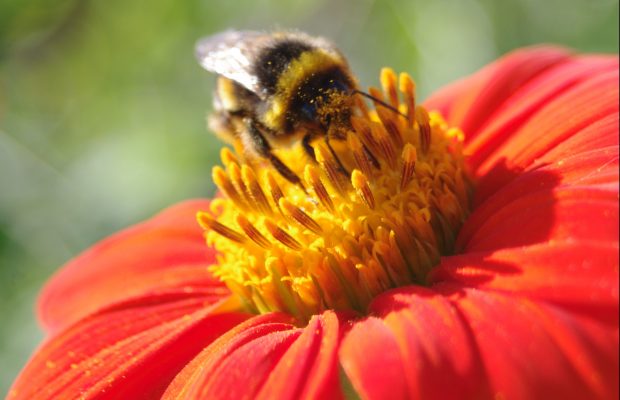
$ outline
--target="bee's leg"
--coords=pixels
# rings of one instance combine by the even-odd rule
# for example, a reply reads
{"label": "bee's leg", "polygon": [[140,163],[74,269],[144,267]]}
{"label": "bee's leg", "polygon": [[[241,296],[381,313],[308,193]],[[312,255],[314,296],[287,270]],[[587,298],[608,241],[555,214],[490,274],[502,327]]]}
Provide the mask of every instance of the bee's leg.
{"label": "bee's leg", "polygon": [[337,162],[339,171],[348,178],[350,177],[350,174],[343,164],[333,148],[330,142],[330,140],[329,136],[325,136],[325,142],[330,152],[336,161]]}
{"label": "bee's leg", "polygon": [[377,159],[373,154],[364,143],[363,148],[363,150],[367,158],[372,164],[376,169],[380,169],[380,165]]}
{"label": "bee's leg", "polygon": [[[306,153],[316,162],[316,156],[314,148],[311,146],[310,142],[317,136],[319,136],[319,133],[314,132],[310,132],[304,136],[302,140],[302,145]],[[335,152],[329,141],[329,136],[325,136],[325,142],[330,152],[336,161],[337,162],[339,171],[346,176],[349,177],[350,175]]]}
{"label": "bee's leg", "polygon": [[311,144],[310,142],[314,139],[316,135],[312,132],[309,132],[304,136],[302,140],[302,144],[303,148],[306,153],[312,160],[316,161],[316,155],[314,149]]}
{"label": "bee's leg", "polygon": [[246,129],[243,134],[248,136],[247,138],[256,152],[263,157],[267,158],[278,172],[291,183],[299,185],[305,190],[299,177],[289,168],[274,154],[273,155],[271,146],[264,136],[256,122],[249,118],[244,119]]}

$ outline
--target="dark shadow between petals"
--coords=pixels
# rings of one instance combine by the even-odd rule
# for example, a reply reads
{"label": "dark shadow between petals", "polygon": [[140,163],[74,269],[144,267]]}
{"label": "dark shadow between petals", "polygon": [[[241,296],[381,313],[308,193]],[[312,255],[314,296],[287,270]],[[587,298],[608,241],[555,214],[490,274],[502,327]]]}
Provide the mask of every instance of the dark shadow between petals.
{"label": "dark shadow between petals", "polygon": [[[556,221],[556,209],[557,201],[555,189],[560,185],[561,181],[559,174],[549,169],[546,163],[524,171],[509,167],[507,162],[504,158],[487,174],[478,181],[486,193],[482,197],[474,196],[474,209],[460,231],[456,242],[455,257],[462,257],[468,262],[462,266],[468,269],[468,282],[474,286],[483,285],[499,275],[513,275],[520,274],[522,270],[520,265],[508,262],[488,259],[492,254],[503,249],[524,247],[548,242]],[[458,275],[460,268],[439,268],[430,273],[429,282],[434,283],[450,281]],[[444,260],[451,258],[447,255]]]}

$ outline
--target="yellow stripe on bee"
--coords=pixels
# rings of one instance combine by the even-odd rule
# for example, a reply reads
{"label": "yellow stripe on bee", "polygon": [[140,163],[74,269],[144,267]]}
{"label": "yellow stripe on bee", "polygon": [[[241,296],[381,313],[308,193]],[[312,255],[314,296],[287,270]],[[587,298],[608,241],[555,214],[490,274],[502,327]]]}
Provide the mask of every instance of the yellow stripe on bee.
{"label": "yellow stripe on bee", "polygon": [[233,81],[227,78],[220,76],[217,81],[217,93],[222,105],[224,110],[230,111],[234,111],[239,108],[237,96],[235,90],[235,85]]}
{"label": "yellow stripe on bee", "polygon": [[346,64],[342,57],[335,53],[328,52],[322,49],[317,49],[302,53],[298,58],[292,61],[278,79],[277,90],[276,94],[273,98],[271,108],[263,115],[263,123],[270,128],[274,130],[280,130],[284,123],[289,102],[302,83],[316,73],[334,68],[340,68],[347,69]]}

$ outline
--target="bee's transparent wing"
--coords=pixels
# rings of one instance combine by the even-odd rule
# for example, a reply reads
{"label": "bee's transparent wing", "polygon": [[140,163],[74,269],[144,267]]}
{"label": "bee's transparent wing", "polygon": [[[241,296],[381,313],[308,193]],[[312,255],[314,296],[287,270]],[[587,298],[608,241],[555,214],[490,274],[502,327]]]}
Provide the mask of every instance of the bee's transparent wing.
{"label": "bee's transparent wing", "polygon": [[207,70],[223,76],[232,80],[240,84],[254,93],[259,94],[258,80],[253,70],[253,62],[259,50],[264,47],[271,37],[269,34],[251,31],[238,31],[230,30],[211,36],[199,40],[196,46],[196,56],[201,66]]}

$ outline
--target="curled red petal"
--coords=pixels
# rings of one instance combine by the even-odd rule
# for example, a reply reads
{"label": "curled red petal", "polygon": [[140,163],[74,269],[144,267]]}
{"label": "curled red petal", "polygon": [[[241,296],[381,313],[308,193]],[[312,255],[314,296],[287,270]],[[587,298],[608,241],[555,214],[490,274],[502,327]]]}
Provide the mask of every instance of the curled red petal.
{"label": "curled red petal", "polygon": [[272,313],[252,318],[223,335],[200,353],[186,366],[171,384],[162,399],[185,399],[208,398],[228,399],[253,398],[260,389],[277,362],[301,332],[292,325],[292,319],[284,314]]}
{"label": "curled red petal", "polygon": [[149,220],[120,232],[98,243],[65,265],[45,286],[39,300],[39,316],[46,328],[52,331],[76,321],[82,317],[108,305],[131,297],[183,288],[187,290],[211,290],[215,301],[227,295],[225,287],[208,273],[207,268],[214,260],[214,253],[205,246],[202,231],[195,219],[196,211],[208,208],[209,201],[196,200],[181,203],[166,210]]}
{"label": "curled red petal", "polygon": [[233,329],[203,351],[178,375],[165,394],[164,399],[183,399],[206,398],[231,399],[244,398],[271,399],[309,399],[322,398],[337,399],[342,397],[338,376],[338,363],[337,352],[342,334],[343,317],[330,311],[323,314],[313,317],[305,328],[297,328],[290,324],[291,320],[282,314],[267,314],[253,318]]}
{"label": "curled red petal", "polygon": [[278,362],[256,398],[265,400],[277,398],[282,399],[343,399],[338,378],[338,361],[337,354],[343,330],[343,323],[334,312],[329,311],[312,318],[301,334]]}
{"label": "curled red petal", "polygon": [[9,393],[9,399],[52,399],[81,397],[85,399],[106,398],[154,398],[160,396],[177,373],[205,346],[249,316],[242,313],[211,314],[212,308],[206,307],[210,300],[203,296],[179,292],[156,296],[148,296],[115,305],[83,319],[47,341],[36,353],[23,370]]}

